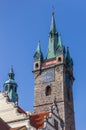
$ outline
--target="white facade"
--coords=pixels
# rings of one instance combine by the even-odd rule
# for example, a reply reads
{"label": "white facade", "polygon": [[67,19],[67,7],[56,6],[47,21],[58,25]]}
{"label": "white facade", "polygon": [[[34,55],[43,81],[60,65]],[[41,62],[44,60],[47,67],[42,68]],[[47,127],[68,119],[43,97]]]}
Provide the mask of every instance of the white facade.
{"label": "white facade", "polygon": [[29,116],[30,112],[27,113],[29,114],[22,112],[24,111],[20,111],[19,113],[19,107],[15,104],[13,102],[9,102],[8,99],[8,97],[6,93],[4,93],[0,92],[0,118],[2,118],[9,126],[13,128],[17,127],[26,126],[27,128],[31,128],[32,130],[35,129],[31,127],[29,123]]}

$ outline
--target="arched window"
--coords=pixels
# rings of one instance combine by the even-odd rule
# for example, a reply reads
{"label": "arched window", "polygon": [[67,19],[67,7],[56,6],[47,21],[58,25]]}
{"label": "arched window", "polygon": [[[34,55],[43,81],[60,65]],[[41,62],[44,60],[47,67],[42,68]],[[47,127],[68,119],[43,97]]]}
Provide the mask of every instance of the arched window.
{"label": "arched window", "polygon": [[39,64],[37,62],[35,65],[35,68],[38,68],[39,66]]}
{"label": "arched window", "polygon": [[45,92],[46,97],[47,96],[51,95],[51,87],[49,86],[47,86]]}
{"label": "arched window", "polygon": [[61,57],[58,57],[58,61],[61,62]]}

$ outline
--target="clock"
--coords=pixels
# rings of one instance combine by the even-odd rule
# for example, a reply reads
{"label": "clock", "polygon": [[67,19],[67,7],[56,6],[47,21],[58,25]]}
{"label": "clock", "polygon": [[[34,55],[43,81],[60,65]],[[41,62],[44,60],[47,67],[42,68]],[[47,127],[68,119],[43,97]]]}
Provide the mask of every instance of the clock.
{"label": "clock", "polygon": [[42,83],[44,83],[54,81],[55,77],[54,79],[55,75],[55,72],[53,67],[52,69],[49,69],[42,72]]}

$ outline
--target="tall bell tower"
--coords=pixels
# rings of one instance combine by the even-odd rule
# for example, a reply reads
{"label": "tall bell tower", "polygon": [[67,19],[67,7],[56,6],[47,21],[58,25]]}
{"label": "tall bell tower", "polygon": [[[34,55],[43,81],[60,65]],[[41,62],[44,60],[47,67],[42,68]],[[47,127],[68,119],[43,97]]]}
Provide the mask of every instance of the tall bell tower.
{"label": "tall bell tower", "polygon": [[49,111],[49,108],[52,104],[55,97],[57,100],[57,104],[59,112],[59,114],[62,119],[64,123],[64,130],[75,130],[74,112],[73,99],[73,95],[72,88],[74,79],[73,72],[73,61],[70,55],[69,48],[67,47],[66,49],[65,47],[62,43],[61,37],[57,31],[56,28],[55,20],[54,16],[54,12],[52,12],[52,17],[50,29],[49,35],[49,39],[48,50],[47,55],[45,59],[43,59],[43,56],[40,45],[40,41],[38,44],[36,52],[34,56],[34,71],[33,69],[35,83],[34,88],[34,111],[35,113],[39,113],[47,111]]}

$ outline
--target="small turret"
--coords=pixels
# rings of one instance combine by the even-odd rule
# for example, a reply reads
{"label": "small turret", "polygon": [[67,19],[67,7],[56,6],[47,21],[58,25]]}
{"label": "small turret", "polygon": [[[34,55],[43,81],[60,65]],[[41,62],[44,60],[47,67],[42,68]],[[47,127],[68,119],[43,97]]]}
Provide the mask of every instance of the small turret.
{"label": "small turret", "polygon": [[38,45],[36,51],[34,55],[34,70],[39,69],[40,69],[41,65],[41,63],[43,60],[43,55],[41,49],[40,42],[39,40]]}
{"label": "small turret", "polygon": [[58,56],[62,54],[65,56],[65,46],[63,46],[60,34],[58,37],[58,42],[57,46],[56,55]]}
{"label": "small turret", "polygon": [[8,96],[11,101],[15,103],[18,102],[18,98],[17,89],[17,84],[14,79],[15,74],[14,73],[12,65],[11,68],[8,74],[8,79],[4,84],[3,89],[4,87],[3,91],[8,93]]}
{"label": "small turret", "polygon": [[69,48],[67,47],[66,60],[66,62],[67,66],[73,68],[73,61],[70,55]]}
{"label": "small turret", "polygon": [[34,61],[42,61],[43,59],[43,55],[41,49],[40,42],[39,40],[38,44],[34,57]]}
{"label": "small turret", "polygon": [[13,79],[14,81],[14,76],[15,76],[12,65],[11,68],[8,74],[9,78],[9,79]]}

